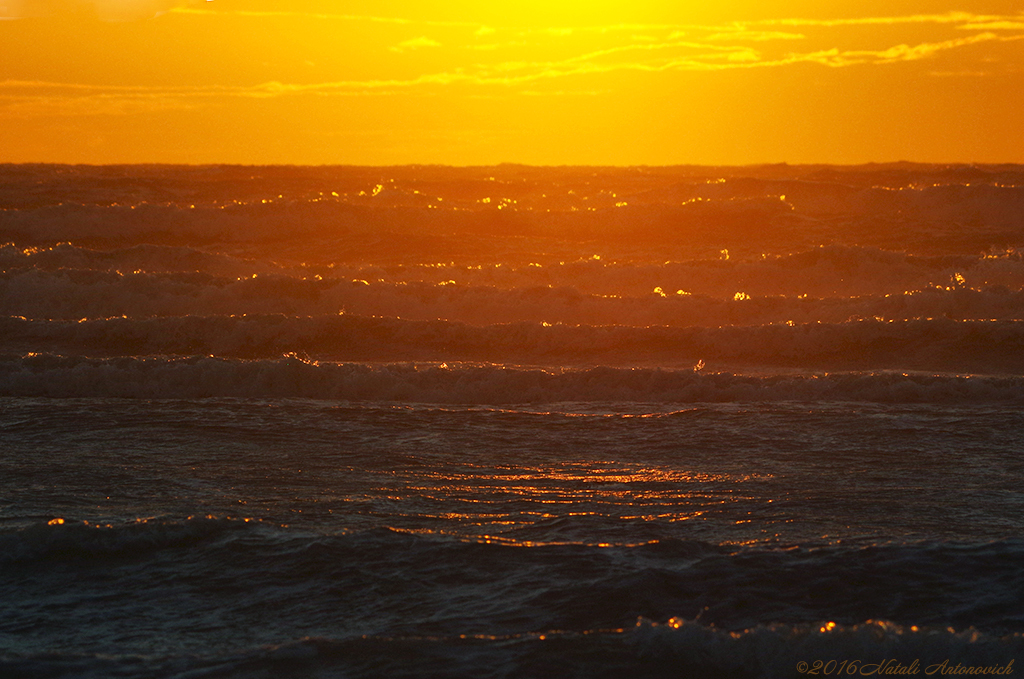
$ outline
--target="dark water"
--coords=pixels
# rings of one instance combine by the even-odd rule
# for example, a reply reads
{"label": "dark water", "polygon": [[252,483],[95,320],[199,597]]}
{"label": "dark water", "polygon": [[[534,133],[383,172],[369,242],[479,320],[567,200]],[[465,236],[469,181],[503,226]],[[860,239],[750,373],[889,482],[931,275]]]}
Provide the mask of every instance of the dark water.
{"label": "dark water", "polygon": [[1018,167],[892,166],[849,168],[670,169],[2,167],[0,193],[0,316],[0,677],[778,677],[891,674],[945,675],[959,667],[1002,669],[1024,657],[1024,352],[1023,173]]}
{"label": "dark water", "polygon": [[1021,648],[1024,499],[1019,491],[1023,421],[1018,408],[828,404],[702,405],[675,411],[640,404],[556,406],[549,409],[368,405],[296,400],[155,401],[7,399],[3,402],[2,632],[5,671],[24,676],[178,676],[198,669],[210,675],[445,676],[619,676],[632,671],[664,677],[688,667],[716,676],[791,676],[798,660],[883,657],[1007,663]]}

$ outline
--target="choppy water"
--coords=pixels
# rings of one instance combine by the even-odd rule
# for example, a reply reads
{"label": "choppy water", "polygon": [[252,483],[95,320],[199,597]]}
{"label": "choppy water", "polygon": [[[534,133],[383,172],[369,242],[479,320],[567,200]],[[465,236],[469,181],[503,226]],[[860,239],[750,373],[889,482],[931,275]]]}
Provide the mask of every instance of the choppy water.
{"label": "choppy water", "polygon": [[1024,382],[1022,342],[1024,172],[1016,167],[894,166],[855,168],[639,169],[229,168],[5,166],[0,172],[0,347],[0,675],[16,677],[668,677],[786,677],[856,668],[1004,668],[1024,651]]}

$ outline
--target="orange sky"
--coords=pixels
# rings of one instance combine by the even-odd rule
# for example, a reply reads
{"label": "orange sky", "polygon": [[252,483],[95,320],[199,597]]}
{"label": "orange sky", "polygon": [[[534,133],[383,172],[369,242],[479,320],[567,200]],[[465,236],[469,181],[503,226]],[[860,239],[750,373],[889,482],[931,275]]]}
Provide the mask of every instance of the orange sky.
{"label": "orange sky", "polygon": [[369,4],[307,0],[0,0],[0,52],[0,161],[353,164],[648,164],[851,163],[899,160],[934,162],[1024,162],[1024,17],[1016,0],[795,2],[624,0],[486,2],[393,0]]}

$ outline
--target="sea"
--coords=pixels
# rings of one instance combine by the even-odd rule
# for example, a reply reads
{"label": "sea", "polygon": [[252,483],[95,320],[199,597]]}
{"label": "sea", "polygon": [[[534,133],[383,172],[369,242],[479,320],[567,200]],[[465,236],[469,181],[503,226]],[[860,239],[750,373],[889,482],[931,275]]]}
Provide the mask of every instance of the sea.
{"label": "sea", "polygon": [[7,678],[728,678],[1009,675],[1024,668],[1024,166],[900,163],[852,166],[776,165],[741,167],[349,167],[0,165],[0,676]]}

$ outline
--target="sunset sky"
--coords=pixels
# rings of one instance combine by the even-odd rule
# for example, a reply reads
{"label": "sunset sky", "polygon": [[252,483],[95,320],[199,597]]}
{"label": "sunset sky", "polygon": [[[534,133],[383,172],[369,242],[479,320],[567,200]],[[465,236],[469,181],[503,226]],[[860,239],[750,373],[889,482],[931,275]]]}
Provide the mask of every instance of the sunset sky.
{"label": "sunset sky", "polygon": [[526,0],[519,2],[391,0],[375,3],[304,0],[0,0],[0,162],[388,164],[429,163],[468,165],[500,163],[630,165],[912,161],[937,162],[1024,162],[1024,15],[1017,0],[908,1],[890,0],[671,2],[667,0]]}

